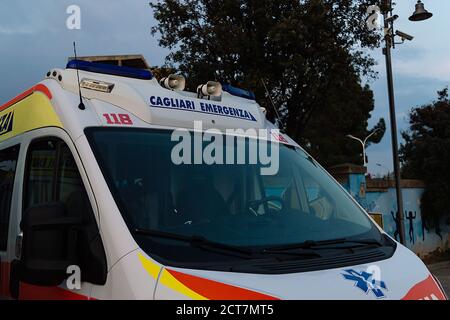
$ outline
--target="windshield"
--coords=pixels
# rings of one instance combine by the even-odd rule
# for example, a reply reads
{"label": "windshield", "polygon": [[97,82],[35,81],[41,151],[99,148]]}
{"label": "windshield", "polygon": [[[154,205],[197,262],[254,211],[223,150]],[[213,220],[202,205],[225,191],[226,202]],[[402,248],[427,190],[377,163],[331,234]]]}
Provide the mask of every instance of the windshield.
{"label": "windshield", "polygon": [[[149,230],[179,235],[200,237],[219,243],[242,247],[269,247],[313,241],[348,238],[356,239],[379,238],[380,234],[362,210],[323,169],[300,148],[279,144],[279,164],[277,173],[273,175],[262,175],[262,164],[236,164],[232,165],[216,164],[174,164],[171,155],[178,141],[172,141],[170,131],[139,129],[87,129],[87,135],[114,197],[130,230]],[[236,150],[225,145],[223,152],[236,154]],[[175,255],[174,249],[159,253],[166,256]],[[171,241],[173,246],[180,247],[185,245]],[[252,140],[246,139],[244,145],[249,146]],[[155,242],[164,240],[155,237]]]}

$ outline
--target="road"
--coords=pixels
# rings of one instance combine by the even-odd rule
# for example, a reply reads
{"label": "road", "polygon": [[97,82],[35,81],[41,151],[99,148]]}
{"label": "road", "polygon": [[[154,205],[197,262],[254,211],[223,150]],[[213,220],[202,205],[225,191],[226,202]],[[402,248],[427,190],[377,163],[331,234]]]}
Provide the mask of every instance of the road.
{"label": "road", "polygon": [[429,270],[438,278],[445,290],[448,296],[450,297],[450,261],[439,263],[428,265]]}

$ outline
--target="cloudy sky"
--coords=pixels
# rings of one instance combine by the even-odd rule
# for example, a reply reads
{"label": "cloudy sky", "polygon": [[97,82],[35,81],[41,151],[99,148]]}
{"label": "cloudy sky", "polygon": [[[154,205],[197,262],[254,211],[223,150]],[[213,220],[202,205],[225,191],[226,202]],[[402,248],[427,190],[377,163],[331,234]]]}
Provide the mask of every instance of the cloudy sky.
{"label": "cloudy sky", "polygon": [[[0,104],[6,101],[41,80],[51,67],[64,67],[68,56],[72,56],[72,42],[77,40],[79,55],[126,54],[143,53],[152,66],[162,64],[167,53],[165,49],[158,47],[157,40],[151,36],[150,29],[155,23],[147,0],[33,0],[1,0],[0,8]],[[400,130],[407,128],[407,114],[412,107],[432,101],[436,96],[436,91],[450,84],[450,43],[449,39],[450,23],[450,1],[436,0],[424,0],[427,9],[434,13],[434,18],[424,22],[411,22],[407,19],[414,10],[415,0],[397,0],[396,12],[400,17],[396,25],[398,29],[415,36],[414,40],[397,47],[393,52],[397,113]],[[370,52],[378,62],[376,69],[379,73],[378,79],[370,84],[375,93],[375,109],[372,115],[371,124],[376,123],[381,116],[388,120],[388,109],[384,57],[379,50]],[[392,168],[390,135],[386,134],[382,142],[368,149],[369,163],[369,171],[373,173],[383,173]],[[78,5],[81,9],[81,30],[68,30],[65,24],[69,15],[65,12],[70,5]]]}

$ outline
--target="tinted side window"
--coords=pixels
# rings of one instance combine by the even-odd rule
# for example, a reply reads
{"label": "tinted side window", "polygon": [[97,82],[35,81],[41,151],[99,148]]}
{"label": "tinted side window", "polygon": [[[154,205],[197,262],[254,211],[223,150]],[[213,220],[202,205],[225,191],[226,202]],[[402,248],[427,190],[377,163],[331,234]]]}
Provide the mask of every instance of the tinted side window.
{"label": "tinted side window", "polygon": [[12,197],[17,163],[19,152],[19,146],[16,146],[0,151],[0,251],[6,251],[7,248],[8,232]]}
{"label": "tinted side window", "polygon": [[66,144],[61,144],[59,147],[59,157],[57,166],[56,187],[56,201],[61,202],[67,205],[73,196],[78,193],[84,193],[84,188],[81,177],[74,159],[69,148]]}
{"label": "tinted side window", "polygon": [[65,210],[64,215],[71,217],[81,217],[83,222],[78,234],[77,243],[77,251],[82,271],[82,280],[97,284],[103,284],[106,280],[106,259],[101,239],[92,208],[78,168],[69,147],[61,140],[54,138],[34,141],[30,146],[27,157],[24,188],[23,213],[27,214],[28,209],[35,206],[57,203],[64,205]]}
{"label": "tinted side window", "polygon": [[24,210],[25,210],[32,206],[41,204],[50,203],[56,201],[54,182],[55,182],[56,178],[57,147],[58,142],[54,140],[33,142],[29,148],[26,167]]}
{"label": "tinted side window", "polygon": [[71,197],[76,194],[84,191],[83,183],[74,159],[68,146],[60,140],[53,139],[51,140],[43,140],[35,142],[30,146],[27,161],[24,208],[25,210],[33,206],[55,202],[61,202],[67,205]]}

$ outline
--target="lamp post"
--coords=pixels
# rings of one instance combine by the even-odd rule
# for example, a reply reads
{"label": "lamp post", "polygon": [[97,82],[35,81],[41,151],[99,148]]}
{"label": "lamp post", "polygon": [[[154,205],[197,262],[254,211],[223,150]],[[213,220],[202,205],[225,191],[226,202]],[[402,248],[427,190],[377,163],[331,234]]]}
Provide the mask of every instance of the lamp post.
{"label": "lamp post", "polygon": [[377,166],[386,170],[386,179],[389,180],[390,174],[390,169],[383,165],[379,163],[376,163],[376,167]]}
{"label": "lamp post", "polygon": [[[398,17],[397,15],[393,15],[392,0],[383,0],[384,35],[385,45],[383,49],[383,54],[385,55],[387,76],[389,103],[391,130],[392,148],[396,191],[397,209],[397,218],[400,223],[399,235],[400,235],[400,243],[405,244],[405,234],[403,208],[403,201],[401,187],[401,180],[400,165],[398,148],[397,127],[395,105],[395,99],[393,83],[392,57],[390,49],[395,48],[395,36],[399,36],[402,40],[401,44],[406,40],[412,40],[413,37],[399,31],[394,32],[394,22]],[[426,11],[422,2],[419,0],[416,5],[415,13],[408,19],[411,21],[422,21],[430,18],[432,14]]]}
{"label": "lamp post", "polygon": [[379,131],[381,130],[379,129],[375,129],[372,133],[367,136],[364,140],[358,138],[352,135],[347,135],[348,138],[355,140],[361,143],[363,151],[363,164],[366,168],[367,163],[366,156],[366,145],[369,138]]}

